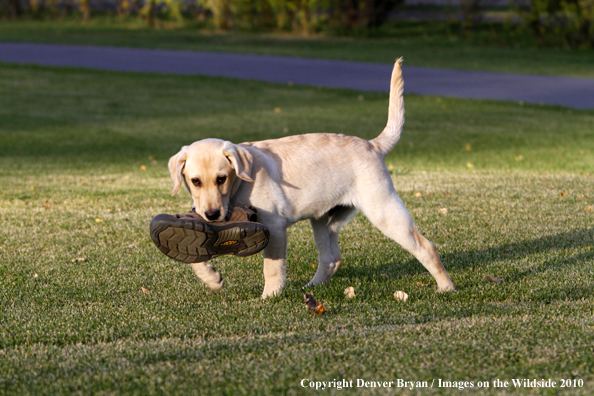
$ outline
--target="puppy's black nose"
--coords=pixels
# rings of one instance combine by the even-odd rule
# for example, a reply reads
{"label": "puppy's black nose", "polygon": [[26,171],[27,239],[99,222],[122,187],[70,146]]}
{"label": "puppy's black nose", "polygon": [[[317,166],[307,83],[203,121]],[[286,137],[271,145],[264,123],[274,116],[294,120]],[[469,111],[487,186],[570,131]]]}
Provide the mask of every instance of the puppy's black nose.
{"label": "puppy's black nose", "polygon": [[217,220],[220,216],[221,213],[219,209],[215,209],[217,210],[209,210],[205,212],[205,217],[206,215],[207,219],[212,221]]}

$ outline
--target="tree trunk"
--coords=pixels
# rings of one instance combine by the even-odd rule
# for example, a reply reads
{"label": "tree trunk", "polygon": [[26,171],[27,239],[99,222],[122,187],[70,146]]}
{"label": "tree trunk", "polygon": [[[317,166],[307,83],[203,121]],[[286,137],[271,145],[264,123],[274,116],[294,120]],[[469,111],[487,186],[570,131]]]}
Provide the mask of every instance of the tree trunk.
{"label": "tree trunk", "polygon": [[90,0],[81,0],[80,5],[80,10],[83,16],[83,20],[87,23],[90,19],[91,15],[91,11]]}
{"label": "tree trunk", "polygon": [[310,12],[308,2],[308,0],[301,0],[301,21],[302,33],[307,36],[310,32]]}
{"label": "tree trunk", "polygon": [[149,27],[153,28],[155,26],[155,22],[156,6],[155,0],[149,0],[148,7],[147,21],[149,26]]}
{"label": "tree trunk", "polygon": [[8,4],[8,8],[11,19],[16,19],[18,18],[23,14],[23,10],[20,3],[20,0],[10,0]]}

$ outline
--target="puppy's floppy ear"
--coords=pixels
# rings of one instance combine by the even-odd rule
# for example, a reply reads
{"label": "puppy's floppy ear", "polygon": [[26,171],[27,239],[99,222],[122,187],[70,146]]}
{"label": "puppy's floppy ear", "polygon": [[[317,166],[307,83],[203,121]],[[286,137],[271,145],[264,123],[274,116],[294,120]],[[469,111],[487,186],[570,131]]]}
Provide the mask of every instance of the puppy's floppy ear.
{"label": "puppy's floppy ear", "polygon": [[249,182],[253,182],[253,179],[251,177],[252,161],[252,157],[248,150],[240,146],[233,144],[230,142],[225,142],[225,146],[223,148],[223,153],[229,161],[231,165],[235,170],[238,177],[244,180]]}
{"label": "puppy's floppy ear", "polygon": [[175,155],[170,158],[168,165],[171,178],[173,182],[173,186],[172,195],[173,196],[178,192],[182,184],[183,172],[185,165],[187,157],[187,150],[188,146],[183,146],[181,150]]}

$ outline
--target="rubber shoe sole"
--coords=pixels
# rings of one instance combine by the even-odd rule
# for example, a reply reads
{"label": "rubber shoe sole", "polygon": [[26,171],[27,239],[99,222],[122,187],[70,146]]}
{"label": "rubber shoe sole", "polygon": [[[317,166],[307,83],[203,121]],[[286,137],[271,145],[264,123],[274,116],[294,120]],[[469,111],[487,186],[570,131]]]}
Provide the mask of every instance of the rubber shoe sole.
{"label": "rubber shoe sole", "polygon": [[150,224],[150,234],[153,241],[159,250],[169,257],[180,262],[189,263],[205,262],[214,257],[225,255],[234,255],[242,257],[253,255],[264,249],[269,242],[270,234],[267,228],[260,223],[252,222],[209,223],[195,219],[179,218],[166,214],[161,214],[154,217]]}

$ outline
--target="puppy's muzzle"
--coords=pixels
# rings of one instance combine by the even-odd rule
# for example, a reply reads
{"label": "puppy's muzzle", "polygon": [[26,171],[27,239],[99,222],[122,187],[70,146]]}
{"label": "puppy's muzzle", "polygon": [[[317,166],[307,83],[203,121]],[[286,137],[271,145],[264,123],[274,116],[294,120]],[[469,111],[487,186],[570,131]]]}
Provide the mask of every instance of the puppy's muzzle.
{"label": "puppy's muzzle", "polygon": [[214,209],[216,210],[209,210],[205,212],[205,216],[208,220],[213,221],[219,220],[221,213],[219,209]]}

